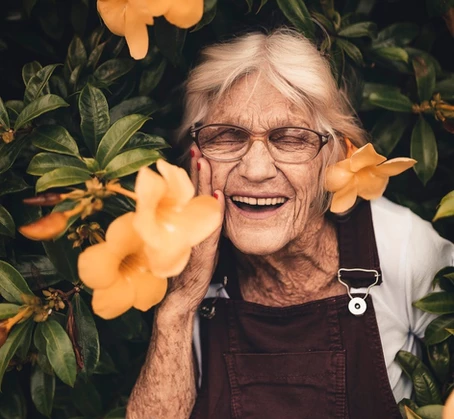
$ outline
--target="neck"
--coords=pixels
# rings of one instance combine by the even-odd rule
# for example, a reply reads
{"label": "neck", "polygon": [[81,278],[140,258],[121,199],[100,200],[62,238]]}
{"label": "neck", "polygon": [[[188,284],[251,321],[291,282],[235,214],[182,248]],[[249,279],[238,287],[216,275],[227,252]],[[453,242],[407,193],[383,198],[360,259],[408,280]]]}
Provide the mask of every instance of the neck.
{"label": "neck", "polygon": [[298,304],[343,293],[345,289],[335,279],[339,264],[337,233],[334,225],[324,217],[320,217],[316,222],[312,222],[307,227],[303,236],[298,238],[290,243],[284,248],[273,254],[264,256],[248,255],[235,251],[240,289],[245,300],[271,306],[286,306]]}

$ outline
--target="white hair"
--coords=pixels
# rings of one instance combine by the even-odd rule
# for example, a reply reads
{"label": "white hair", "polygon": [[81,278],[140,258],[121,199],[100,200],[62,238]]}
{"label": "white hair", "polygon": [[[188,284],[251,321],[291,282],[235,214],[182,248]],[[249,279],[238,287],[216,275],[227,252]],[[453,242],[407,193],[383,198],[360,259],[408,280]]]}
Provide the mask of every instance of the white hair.
{"label": "white hair", "polygon": [[201,54],[201,62],[190,72],[186,85],[185,112],[179,132],[179,139],[186,137],[190,127],[197,123],[203,123],[209,113],[237,81],[248,75],[257,74],[263,77],[294,105],[310,116],[314,129],[331,135],[334,140],[330,146],[323,148],[321,154],[323,162],[320,180],[320,188],[317,205],[323,212],[326,208],[329,198],[323,189],[325,168],[345,157],[344,137],[349,139],[358,147],[365,145],[367,136],[364,130],[358,125],[358,121],[345,93],[339,89],[334,79],[328,62],[311,42],[301,34],[289,29],[280,29],[267,34],[255,32],[240,36],[228,42],[210,46],[204,49]]}

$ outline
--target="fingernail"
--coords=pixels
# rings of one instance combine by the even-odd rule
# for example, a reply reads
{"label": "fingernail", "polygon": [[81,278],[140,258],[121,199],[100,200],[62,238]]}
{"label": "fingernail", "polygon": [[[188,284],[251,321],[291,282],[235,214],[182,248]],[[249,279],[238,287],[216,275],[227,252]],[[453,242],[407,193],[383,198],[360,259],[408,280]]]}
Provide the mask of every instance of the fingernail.
{"label": "fingernail", "polygon": [[197,162],[197,168],[199,172],[201,169],[201,163],[199,162]]}
{"label": "fingernail", "polygon": [[191,147],[190,152],[191,157],[194,157],[195,156],[195,152]]}
{"label": "fingernail", "polygon": [[217,200],[219,197],[217,193],[215,192],[214,191],[213,195]]}

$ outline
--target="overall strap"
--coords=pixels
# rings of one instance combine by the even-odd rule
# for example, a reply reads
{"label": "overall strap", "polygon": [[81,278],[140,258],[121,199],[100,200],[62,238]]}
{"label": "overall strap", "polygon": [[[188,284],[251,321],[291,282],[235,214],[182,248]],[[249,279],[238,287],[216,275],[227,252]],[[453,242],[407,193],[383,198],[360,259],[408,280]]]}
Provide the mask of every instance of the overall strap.
{"label": "overall strap", "polygon": [[[374,270],[379,274],[377,285],[380,285],[382,281],[379,258],[375,238],[370,202],[364,201],[357,205],[353,211],[346,215],[337,218],[339,253],[339,267],[345,269],[341,271],[342,280],[346,282],[353,288],[361,288],[368,287],[376,281],[376,277],[375,272],[365,272],[357,269]],[[356,269],[351,271],[348,269]]]}

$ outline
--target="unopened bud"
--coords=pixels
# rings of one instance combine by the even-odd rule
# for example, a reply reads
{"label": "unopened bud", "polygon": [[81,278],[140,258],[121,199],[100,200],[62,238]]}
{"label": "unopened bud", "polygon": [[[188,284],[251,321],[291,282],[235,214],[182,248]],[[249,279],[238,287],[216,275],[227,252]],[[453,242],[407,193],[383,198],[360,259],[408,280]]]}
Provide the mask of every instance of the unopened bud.
{"label": "unopened bud", "polygon": [[49,193],[40,194],[40,195],[23,199],[23,202],[28,205],[43,206],[53,206],[63,201],[66,197],[65,195],[56,193],[49,192]]}
{"label": "unopened bud", "polygon": [[14,139],[14,132],[11,130],[10,130],[3,133],[2,134],[2,138],[3,142],[7,144],[13,141]]}
{"label": "unopened bud", "polygon": [[60,309],[64,309],[65,307],[65,303],[63,301],[59,300],[58,303],[58,308]]}
{"label": "unopened bud", "polygon": [[32,223],[25,226],[19,227],[19,232],[26,237],[32,240],[50,240],[57,237],[64,232],[67,226],[67,223],[70,217],[66,212],[54,212],[42,218],[37,221]]}
{"label": "unopened bud", "polygon": [[49,315],[49,312],[44,310],[36,314],[35,315],[33,318],[34,321],[37,322],[42,322],[46,321]]}

